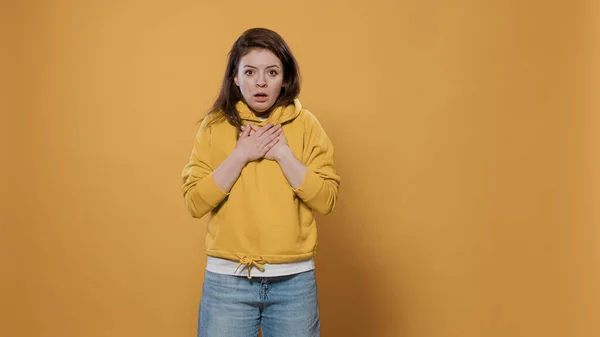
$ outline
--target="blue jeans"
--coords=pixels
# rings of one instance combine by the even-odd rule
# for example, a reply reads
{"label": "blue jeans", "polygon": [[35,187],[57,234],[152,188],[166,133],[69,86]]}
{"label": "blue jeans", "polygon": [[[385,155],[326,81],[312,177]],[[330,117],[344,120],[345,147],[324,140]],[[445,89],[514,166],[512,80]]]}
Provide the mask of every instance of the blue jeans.
{"label": "blue jeans", "polygon": [[198,337],[256,337],[262,324],[262,337],[320,337],[320,322],[317,297],[317,288],[314,271],[309,271],[297,274],[277,277],[255,277],[251,279],[244,277],[219,274],[206,271],[205,276],[199,314],[198,331]]}

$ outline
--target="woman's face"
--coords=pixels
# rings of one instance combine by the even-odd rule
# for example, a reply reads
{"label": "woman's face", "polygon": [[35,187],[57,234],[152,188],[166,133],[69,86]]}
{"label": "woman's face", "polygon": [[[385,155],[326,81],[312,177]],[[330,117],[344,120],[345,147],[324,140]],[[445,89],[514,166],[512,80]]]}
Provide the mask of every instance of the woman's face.
{"label": "woman's face", "polygon": [[263,49],[254,49],[241,58],[237,71],[236,77],[234,78],[235,84],[239,87],[245,102],[252,110],[258,114],[268,111],[275,103],[280,93],[283,83],[283,67],[281,62],[277,56],[269,50]]}

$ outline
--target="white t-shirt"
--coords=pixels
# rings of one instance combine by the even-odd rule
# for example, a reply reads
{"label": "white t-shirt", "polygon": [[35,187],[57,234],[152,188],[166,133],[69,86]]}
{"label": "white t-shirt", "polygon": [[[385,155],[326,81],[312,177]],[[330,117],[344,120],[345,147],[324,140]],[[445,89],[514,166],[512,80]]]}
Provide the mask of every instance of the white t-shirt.
{"label": "white t-shirt", "polygon": [[[264,272],[255,267],[251,267],[250,274],[251,277],[272,277],[290,275],[308,271],[315,269],[314,259],[280,264],[266,264],[262,266],[266,269]],[[206,266],[206,270],[214,273],[248,277],[247,265],[243,265],[238,268],[239,263],[235,261],[208,256]]]}
{"label": "white t-shirt", "polygon": [[[308,271],[315,269],[314,259],[295,262],[279,264],[264,264],[265,272],[253,266],[250,271],[250,277],[272,277],[290,275]],[[244,265],[240,266],[238,262],[225,259],[208,256],[207,261],[206,270],[214,273],[248,277],[248,267]],[[256,116],[261,122],[268,118]]]}

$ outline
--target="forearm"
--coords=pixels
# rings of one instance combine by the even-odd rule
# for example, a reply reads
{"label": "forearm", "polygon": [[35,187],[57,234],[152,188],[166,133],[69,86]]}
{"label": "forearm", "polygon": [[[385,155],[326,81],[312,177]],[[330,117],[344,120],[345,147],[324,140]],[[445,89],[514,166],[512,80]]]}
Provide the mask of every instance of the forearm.
{"label": "forearm", "polygon": [[212,172],[215,182],[223,192],[228,193],[231,189],[239,177],[243,168],[247,162],[242,155],[242,154],[235,150]]}
{"label": "forearm", "polygon": [[299,160],[296,157],[288,147],[287,150],[275,158],[275,159],[280,166],[286,178],[292,187],[296,189],[301,185],[305,178],[307,173],[307,167]]}

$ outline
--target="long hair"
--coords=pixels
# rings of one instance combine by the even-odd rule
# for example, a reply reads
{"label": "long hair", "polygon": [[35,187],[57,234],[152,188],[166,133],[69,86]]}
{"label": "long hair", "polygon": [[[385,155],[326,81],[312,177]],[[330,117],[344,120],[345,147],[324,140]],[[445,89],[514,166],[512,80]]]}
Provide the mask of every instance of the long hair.
{"label": "long hair", "polygon": [[[240,89],[234,82],[238,69],[241,58],[250,52],[254,49],[265,49],[270,51],[276,55],[282,63],[283,69],[283,86],[276,101],[271,109],[281,106],[285,106],[293,102],[300,92],[300,74],[298,64],[289,47],[279,34],[271,30],[263,28],[253,28],[246,31],[236,40],[228,54],[228,60],[225,73],[219,95],[208,114],[223,114],[230,124],[240,130],[242,123],[239,113],[236,108],[237,102],[243,99]],[[210,119],[214,121],[215,117]]]}

